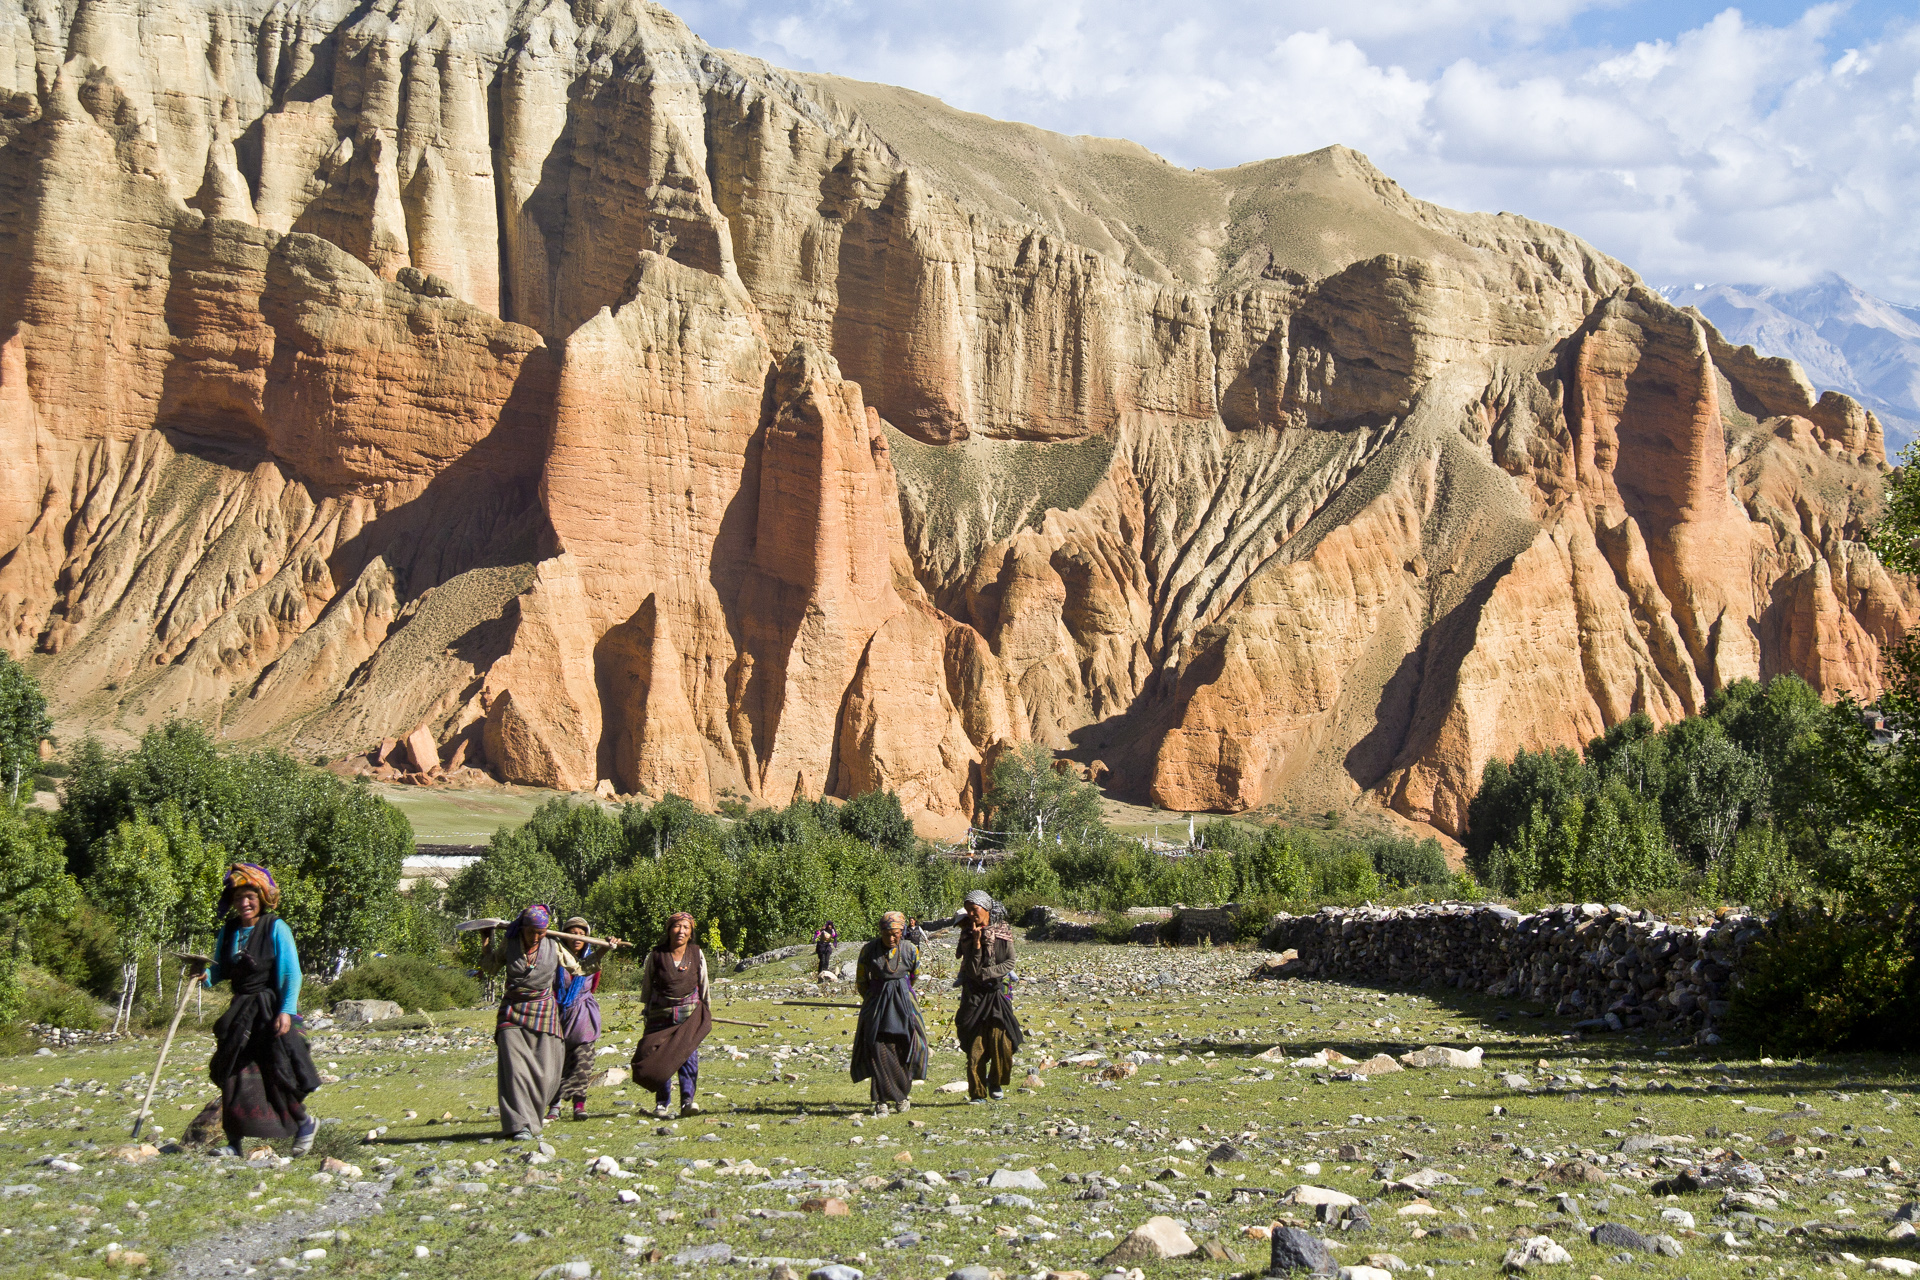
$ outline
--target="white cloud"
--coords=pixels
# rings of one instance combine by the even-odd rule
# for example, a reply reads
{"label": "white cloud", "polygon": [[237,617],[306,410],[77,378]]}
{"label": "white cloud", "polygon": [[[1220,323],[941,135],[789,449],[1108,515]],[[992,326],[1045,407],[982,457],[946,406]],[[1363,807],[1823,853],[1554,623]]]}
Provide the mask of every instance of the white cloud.
{"label": "white cloud", "polygon": [[1221,166],[1343,142],[1363,151],[1415,193],[1460,207],[1511,210],[1572,228],[1656,279],[1725,279],[1792,284],[1833,269],[1886,296],[1920,301],[1920,245],[1911,211],[1920,206],[1920,23],[1885,0],[1854,0],[1874,13],[1818,4],[1782,26],[1750,21],[1732,7],[1687,30],[1652,31],[1629,47],[1582,47],[1574,36],[1583,18],[1605,18],[1629,0],[1150,0],[1097,5],[1078,0],[683,0],[677,7],[701,35],[787,65],[912,86],[964,108],[1071,132],[1128,136],[1182,163]]}

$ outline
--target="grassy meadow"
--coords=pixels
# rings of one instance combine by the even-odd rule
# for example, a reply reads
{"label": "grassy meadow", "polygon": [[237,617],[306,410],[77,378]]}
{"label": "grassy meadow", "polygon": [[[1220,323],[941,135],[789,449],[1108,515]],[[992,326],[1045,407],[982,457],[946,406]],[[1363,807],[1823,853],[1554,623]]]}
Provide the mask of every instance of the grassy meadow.
{"label": "grassy meadow", "polygon": [[[1093,1274],[1119,1238],[1156,1212],[1176,1217],[1208,1251],[1143,1267],[1148,1277],[1218,1280],[1265,1270],[1268,1245],[1248,1232],[1279,1220],[1313,1226],[1313,1209],[1283,1202],[1301,1182],[1348,1192],[1368,1204],[1370,1232],[1333,1232],[1338,1262],[1438,1277],[1451,1267],[1492,1274],[1515,1237],[1547,1233],[1572,1253],[1572,1264],[1536,1269],[1573,1278],[1861,1275],[1856,1259],[1920,1257],[1920,1248],[1888,1242],[1886,1213],[1914,1199],[1916,1124],[1908,1065],[1892,1058],[1776,1063],[1629,1034],[1578,1039],[1521,1005],[1452,993],[1250,978],[1262,956],[1249,951],[1053,945],[1023,947],[1016,1002],[1030,1036],[1019,1060],[1041,1083],[980,1106],[938,1088],[965,1075],[950,1033],[952,946],[933,943],[920,987],[936,1053],[910,1113],[875,1119],[845,1069],[854,1011],[786,1005],[783,1000],[851,1000],[846,987],[817,988],[800,961],[763,967],[716,984],[717,1016],[772,1024],[765,1030],[720,1025],[702,1051],[702,1116],[662,1123],[635,1089],[596,1088],[587,1120],[549,1126],[550,1159],[501,1138],[494,1120],[490,1009],[435,1015],[429,1028],[313,1035],[314,1059],[335,1080],[309,1101],[326,1126],[320,1145],[391,1188],[356,1202],[377,1209],[334,1226],[353,1175],[322,1175],[320,1154],[286,1164],[169,1153],[136,1165],[118,1160],[158,1039],[0,1060],[0,1275],[191,1274],[525,1278],[576,1262],[600,1276],[764,1275],[785,1258],[801,1273],[836,1260],[874,1277],[942,1277],[967,1264],[1020,1276],[1073,1269]],[[1728,1150],[1760,1164],[1786,1202],[1766,1212],[1722,1204],[1721,1190],[1656,1198],[1651,1182]],[[1349,1082],[1285,1062],[1331,1046],[1356,1059],[1429,1045],[1485,1046],[1482,1068],[1407,1070]],[[154,1112],[169,1139],[215,1094],[203,1073],[212,1038],[190,1010]],[[1591,1245],[1571,1218],[1672,1234],[1685,1252],[1676,1259]],[[623,1065],[640,1031],[637,1001],[609,993],[603,1065]],[[1423,1193],[1381,1194],[1381,1178],[1432,1168],[1456,1180]],[[1002,1192],[980,1184],[997,1170],[1032,1170],[1044,1188]],[[1135,1074],[1103,1080],[1100,1067],[1131,1056]],[[844,1217],[810,1211],[808,1200],[847,1204]],[[1691,1213],[1693,1230],[1660,1219],[1663,1208]],[[1617,1155],[1628,1138],[1649,1138],[1654,1149]],[[619,1162],[619,1175],[591,1170],[602,1156]],[[1107,1198],[1082,1199],[1096,1173]],[[1089,1053],[1096,1062],[1042,1066]]]}

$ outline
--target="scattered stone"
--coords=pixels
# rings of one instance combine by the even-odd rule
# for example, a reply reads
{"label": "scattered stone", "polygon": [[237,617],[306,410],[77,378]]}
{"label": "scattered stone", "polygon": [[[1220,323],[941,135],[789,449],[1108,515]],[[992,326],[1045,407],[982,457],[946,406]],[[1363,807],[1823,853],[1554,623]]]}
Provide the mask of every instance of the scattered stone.
{"label": "scattered stone", "polygon": [[1866,1264],[1869,1269],[1905,1278],[1920,1274],[1920,1263],[1911,1259],[1888,1256],[1874,1258]]}
{"label": "scattered stone", "polygon": [[966,1080],[962,1079],[938,1086],[937,1092],[948,1094],[963,1094],[968,1092],[968,1085]]}
{"label": "scattered stone", "polygon": [[1483,1049],[1478,1046],[1465,1051],[1443,1046],[1428,1046],[1421,1049],[1400,1055],[1399,1061],[1408,1067],[1417,1068],[1444,1067],[1465,1070],[1477,1070],[1482,1065]]}
{"label": "scattered stone", "polygon": [[997,1207],[1005,1207],[1027,1209],[1032,1209],[1036,1203],[1027,1196],[1009,1193],[992,1196],[988,1204]]}
{"label": "scattered stone", "polygon": [[731,1246],[723,1241],[701,1245],[691,1246],[671,1256],[669,1261],[675,1265],[688,1265],[725,1264],[731,1261],[733,1254]]}
{"label": "scattered stone", "polygon": [[1284,1198],[1284,1202],[1300,1205],[1314,1206],[1327,1205],[1346,1206],[1360,1203],[1357,1198],[1339,1191],[1307,1184],[1299,1184],[1292,1188]]}
{"label": "scattered stone", "polygon": [[1537,1235],[1528,1238],[1517,1246],[1507,1251],[1502,1260],[1502,1266],[1505,1270],[1519,1272],[1534,1266],[1570,1264],[1573,1260],[1569,1252],[1549,1236]]}
{"label": "scattered stone", "polygon": [[1325,1242],[1307,1231],[1295,1227],[1277,1226],[1272,1230],[1270,1273],[1286,1273],[1297,1271],[1330,1276],[1336,1274],[1337,1268]]}
{"label": "scattered stone", "polygon": [[143,1164],[157,1158],[161,1154],[157,1146],[146,1143],[124,1143],[109,1148],[101,1154],[103,1158],[129,1164]]}
{"label": "scattered stone", "polygon": [[356,1026],[388,1019],[406,1016],[402,1005],[389,1000],[370,999],[366,1000],[346,1000],[335,1002],[331,1007],[330,1012],[336,1021],[347,1026]]}
{"label": "scattered stone", "polygon": [[1019,1170],[1000,1169],[995,1171],[988,1180],[988,1187],[995,1189],[1010,1189],[1044,1191],[1047,1187],[1035,1168]]}
{"label": "scattered stone", "polygon": [[1197,1246],[1182,1226],[1169,1216],[1154,1216],[1133,1230],[1101,1262],[1107,1266],[1184,1257],[1197,1251]]}
{"label": "scattered stone", "polygon": [[828,1198],[813,1198],[802,1200],[798,1206],[802,1212],[822,1214],[824,1216],[850,1216],[851,1210],[846,1201],[838,1198],[826,1197]]}
{"label": "scattered stone", "polygon": [[1660,1215],[1661,1220],[1681,1230],[1695,1230],[1695,1217],[1690,1211],[1671,1206],[1661,1208]]}
{"label": "scattered stone", "polygon": [[1594,1245],[1604,1248],[1617,1248],[1628,1249],[1638,1252],[1655,1252],[1651,1241],[1639,1232],[1620,1223],[1607,1222],[1594,1227],[1588,1235]]}

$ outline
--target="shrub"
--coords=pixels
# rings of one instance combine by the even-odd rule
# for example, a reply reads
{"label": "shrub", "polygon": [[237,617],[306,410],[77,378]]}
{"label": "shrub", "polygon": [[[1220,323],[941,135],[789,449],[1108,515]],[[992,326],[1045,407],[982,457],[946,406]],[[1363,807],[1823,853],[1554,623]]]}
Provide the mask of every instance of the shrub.
{"label": "shrub", "polygon": [[989,891],[998,899],[1008,904],[1013,915],[1017,918],[1021,909],[1034,904],[1060,902],[1063,888],[1062,882],[1042,848],[1029,841],[1023,841],[1015,847],[1013,855],[999,864],[988,877]]}
{"label": "shrub", "polygon": [[1380,889],[1380,882],[1370,857],[1362,848],[1350,847],[1314,852],[1307,861],[1307,868],[1311,877],[1313,896],[1338,901],[1353,901],[1378,896]]}
{"label": "shrub", "polygon": [[97,1030],[101,1022],[98,1003],[86,992],[49,975],[29,975],[23,984],[24,990],[22,1017],[25,1022],[86,1031]]}
{"label": "shrub", "polygon": [[119,978],[118,950],[111,921],[83,900],[68,912],[41,915],[26,926],[23,938],[34,965],[68,984],[102,997],[110,993]]}
{"label": "shrub", "polygon": [[1742,832],[1734,846],[1712,871],[1713,889],[1722,898],[1758,907],[1775,907],[1805,886],[1805,876],[1785,837],[1772,826],[1764,826]]}
{"label": "shrub", "polygon": [[424,1009],[430,1012],[471,1006],[480,999],[480,985],[463,970],[439,966],[419,956],[394,956],[371,961],[352,969],[326,988],[326,1002],[373,999],[394,1001],[409,1013]]}
{"label": "shrub", "polygon": [[1312,891],[1312,878],[1300,853],[1281,830],[1274,828],[1267,831],[1258,845],[1235,854],[1240,896],[1243,900],[1275,899],[1292,900],[1304,898]]}
{"label": "shrub", "polygon": [[1758,1048],[1770,1050],[1879,1049],[1907,1053],[1920,1044],[1920,965],[1915,964],[1917,909],[1909,902],[1896,908],[1836,910],[1817,904],[1790,907],[1779,913],[1766,933],[1747,950],[1726,1027]]}
{"label": "shrub", "polygon": [[1430,837],[1422,841],[1386,839],[1376,842],[1371,849],[1375,869],[1382,881],[1395,887],[1410,888],[1447,884],[1452,880],[1452,874],[1438,841]]}

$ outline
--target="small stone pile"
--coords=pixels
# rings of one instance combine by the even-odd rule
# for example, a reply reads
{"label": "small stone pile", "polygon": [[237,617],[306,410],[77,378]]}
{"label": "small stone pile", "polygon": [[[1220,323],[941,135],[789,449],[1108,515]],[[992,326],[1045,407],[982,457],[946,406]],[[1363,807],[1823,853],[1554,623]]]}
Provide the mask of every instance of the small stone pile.
{"label": "small stone pile", "polygon": [[1709,1044],[1717,1041],[1713,1023],[1727,1012],[1730,982],[1745,951],[1767,926],[1763,918],[1731,913],[1706,926],[1677,925],[1619,905],[1564,904],[1526,915],[1497,904],[1448,902],[1400,907],[1325,908],[1310,916],[1274,916],[1262,942],[1268,950],[1297,952],[1297,959],[1272,973],[1340,979],[1371,979],[1418,985],[1441,984],[1549,1005],[1556,1013],[1583,1017],[1579,1025],[1616,1030],[1647,1025],[1698,1029]]}
{"label": "small stone pile", "polygon": [[43,1044],[63,1048],[84,1045],[96,1045],[113,1043],[123,1038],[122,1034],[105,1031],[73,1029],[49,1024],[29,1024],[28,1031]]}

